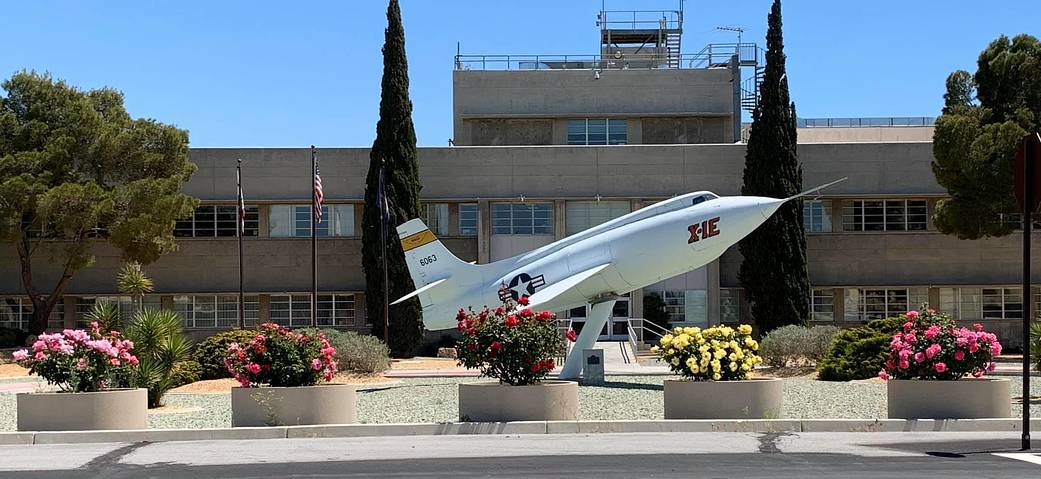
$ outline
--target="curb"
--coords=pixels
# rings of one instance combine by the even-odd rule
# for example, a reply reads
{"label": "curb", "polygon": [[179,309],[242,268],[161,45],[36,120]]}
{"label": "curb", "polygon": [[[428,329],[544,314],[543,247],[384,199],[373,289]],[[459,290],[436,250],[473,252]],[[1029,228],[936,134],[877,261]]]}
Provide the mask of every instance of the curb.
{"label": "curb", "polygon": [[[283,439],[304,438],[339,438],[385,436],[446,435],[567,434],[646,433],[735,432],[749,433],[808,432],[1012,432],[1020,431],[1022,420],[1010,418],[935,420],[875,419],[781,419],[749,420],[641,420],[619,421],[553,421],[460,423],[362,424],[195,429],[167,429],[88,431],[0,432],[0,445],[160,442],[175,441]],[[1041,418],[1031,420],[1031,428],[1041,429]]]}

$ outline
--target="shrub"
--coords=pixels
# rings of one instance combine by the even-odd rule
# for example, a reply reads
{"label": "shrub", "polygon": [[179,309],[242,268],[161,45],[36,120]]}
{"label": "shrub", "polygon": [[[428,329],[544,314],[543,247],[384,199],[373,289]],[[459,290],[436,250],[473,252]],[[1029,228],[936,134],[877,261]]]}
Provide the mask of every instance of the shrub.
{"label": "shrub", "polygon": [[192,359],[177,362],[174,366],[171,372],[172,384],[174,388],[201,380],[202,370],[200,364],[196,361]]}
{"label": "shrub", "polygon": [[662,297],[657,294],[646,294],[643,299],[643,316],[645,320],[659,327],[661,330],[668,331],[670,327],[669,322],[670,316],[666,309],[666,304]]}
{"label": "shrub", "polygon": [[910,311],[903,316],[906,320],[901,329],[893,335],[889,347],[889,355],[878,375],[883,379],[955,380],[968,375],[980,377],[994,368],[993,358],[1001,353],[1001,346],[995,334],[983,331],[983,326],[977,322],[972,330],[964,327],[957,327],[948,315],[929,309],[922,313]]}
{"label": "shrub", "polygon": [[135,314],[126,328],[126,336],[134,342],[137,355],[140,362],[137,369],[136,380],[137,385],[148,389],[148,404],[151,409],[160,406],[165,393],[178,385],[173,373],[177,363],[188,360],[191,354],[191,342],[181,333],[181,319],[179,315],[169,310],[144,309]]}
{"label": "shrub", "polygon": [[[528,306],[527,297],[521,297],[517,305],[507,297],[502,306],[494,309],[484,309],[478,312],[460,310],[457,317],[459,330],[464,334],[458,344],[459,362],[468,369],[479,369],[482,376],[497,378],[500,383],[512,385],[526,385],[537,384],[555,368],[555,358],[563,353],[564,345],[557,328],[554,315],[548,311],[533,312]],[[568,331],[568,339],[575,340],[574,331]],[[514,313],[509,313],[517,307],[524,308]]]}
{"label": "shrub", "polygon": [[660,341],[660,346],[653,347],[651,351],[658,355],[661,361],[669,365],[671,370],[689,380],[700,381],[740,380],[747,379],[752,368],[763,360],[755,353],[759,348],[759,344],[751,337],[752,329],[750,325],[743,324],[735,328],[727,326],[710,327],[703,330],[696,327],[675,328],[672,334],[665,334]]}
{"label": "shrub", "polygon": [[42,377],[49,383],[66,392],[95,392],[128,384],[138,360],[132,353],[133,343],[122,338],[118,332],[101,333],[96,323],[92,323],[90,330],[66,330],[61,333],[41,334],[32,346],[32,353],[24,349],[15,352],[13,358],[22,366],[28,368],[30,373]]}
{"label": "shrub", "polygon": [[796,325],[788,325],[773,330],[763,338],[760,352],[766,363],[774,367],[784,367],[793,362],[801,360],[817,363],[829,350],[833,337],[840,329],[833,326],[818,326],[808,327]]}
{"label": "shrub", "polygon": [[818,379],[830,381],[845,381],[875,377],[884,364],[888,356],[888,348],[892,335],[901,328],[904,321],[899,316],[869,322],[865,325],[840,331],[836,334],[828,351],[817,363]]}
{"label": "shrub", "polygon": [[212,379],[231,378],[231,374],[224,363],[229,345],[235,343],[245,344],[252,340],[259,332],[254,329],[234,329],[215,334],[198,343],[193,350],[192,357],[201,367],[201,379],[207,380]]}
{"label": "shrub", "polygon": [[380,373],[390,368],[391,360],[389,356],[389,348],[378,338],[368,335],[361,335],[352,331],[340,331],[332,329],[325,329],[321,331],[336,350],[335,358],[339,371],[350,371],[373,374]]}
{"label": "shrub", "polygon": [[12,328],[0,327],[0,348],[8,348],[24,346],[26,337],[28,336],[25,332],[19,329]]}
{"label": "shrub", "polygon": [[112,303],[103,302],[101,303],[96,303],[89,312],[85,315],[84,319],[89,322],[97,322],[101,331],[115,331],[124,330],[123,325],[117,305]]}
{"label": "shrub", "polygon": [[277,387],[313,386],[321,380],[330,381],[338,367],[334,359],[336,352],[322,333],[310,331],[295,332],[273,323],[265,323],[260,326],[259,332],[247,343],[231,343],[226,353],[225,365],[242,387],[256,387],[266,385]]}

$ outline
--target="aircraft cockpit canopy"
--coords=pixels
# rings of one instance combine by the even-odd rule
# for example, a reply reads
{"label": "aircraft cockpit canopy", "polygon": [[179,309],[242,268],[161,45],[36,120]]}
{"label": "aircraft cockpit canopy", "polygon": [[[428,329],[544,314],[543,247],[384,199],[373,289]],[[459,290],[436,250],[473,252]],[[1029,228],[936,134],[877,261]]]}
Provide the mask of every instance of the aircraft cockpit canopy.
{"label": "aircraft cockpit canopy", "polygon": [[712,193],[706,192],[707,193],[700,194],[692,198],[692,205],[697,205],[706,201],[712,200],[718,198],[718,196]]}

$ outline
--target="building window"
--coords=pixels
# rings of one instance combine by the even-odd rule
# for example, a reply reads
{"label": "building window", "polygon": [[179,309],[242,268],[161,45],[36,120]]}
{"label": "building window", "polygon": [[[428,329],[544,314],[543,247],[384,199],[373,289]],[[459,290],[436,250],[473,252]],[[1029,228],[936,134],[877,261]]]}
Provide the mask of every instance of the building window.
{"label": "building window", "polygon": [[553,203],[500,203],[492,205],[493,229],[492,234],[533,235],[553,235]]}
{"label": "building window", "polygon": [[[232,328],[238,326],[238,295],[182,295],[173,297],[173,310],[181,316],[183,328],[188,329],[213,328]],[[259,315],[259,298],[255,295],[245,295],[244,300],[244,310],[245,326],[255,326]]]}
{"label": "building window", "polygon": [[[236,237],[237,205],[204,205],[197,207],[192,218],[176,221],[174,232],[174,237]],[[257,205],[245,205],[245,221],[244,236],[257,236],[259,228],[258,209]]]}
{"label": "building window", "polygon": [[[125,324],[138,312],[138,300],[128,295],[120,296],[95,296],[77,297],[75,305],[75,317],[76,327],[81,328],[86,328],[90,326],[86,319],[87,315],[99,304],[109,304],[114,305],[117,309],[119,316]],[[146,309],[161,309],[161,299],[159,295],[144,295],[141,299],[141,305]]]}
{"label": "building window", "polygon": [[848,321],[866,321],[897,316],[906,312],[911,309],[916,309],[928,302],[928,288],[871,288],[867,289],[853,288],[846,288],[844,302],[845,306],[844,319]]}
{"label": "building window", "polygon": [[565,229],[567,235],[572,235],[601,224],[624,215],[630,212],[630,205],[628,201],[571,201],[566,204],[565,220],[566,224]]}
{"label": "building window", "polygon": [[444,203],[427,203],[422,205],[422,211],[424,220],[428,228],[437,235],[442,236],[448,236],[449,215],[448,210],[448,204]]}
{"label": "building window", "polygon": [[987,320],[1016,319],[1022,319],[1023,315],[1022,292],[1022,288],[982,288],[981,292],[982,304],[982,319]]}
{"label": "building window", "polygon": [[831,204],[830,200],[803,200],[803,207],[804,230],[807,232],[819,233],[824,232],[831,232]]}
{"label": "building window", "polygon": [[[274,237],[310,237],[311,215],[311,205],[271,205],[269,216],[269,236]],[[354,204],[327,204],[322,206],[322,221],[316,226],[316,236],[322,237],[333,236],[354,236]]]}
{"label": "building window", "polygon": [[306,327],[310,326],[310,295],[271,295],[270,300],[269,316],[271,322],[288,327]]}
{"label": "building window", "polygon": [[659,295],[665,303],[665,309],[670,317],[669,321],[704,326],[708,325],[708,317],[707,290],[664,290],[651,293]]}
{"label": "building window", "polygon": [[623,119],[570,119],[568,123],[568,136],[567,141],[569,145],[622,145],[627,144],[627,120]]}
{"label": "building window", "polygon": [[[33,307],[31,302],[28,298],[12,297],[0,297],[0,327],[12,328],[27,331],[32,315]],[[59,309],[62,305],[59,303],[55,309]]]}
{"label": "building window", "polygon": [[927,200],[848,200],[843,202],[842,215],[844,231],[925,231],[927,227]]}
{"label": "building window", "polygon": [[355,296],[352,294],[333,294],[323,295],[319,294],[317,304],[317,322],[318,326],[331,326],[336,327],[355,326]]}
{"label": "building window", "polygon": [[477,203],[465,203],[459,205],[459,235],[464,236],[477,236],[479,229],[479,212]]}
{"label": "building window", "polygon": [[742,290],[734,288],[720,288],[720,322],[731,324],[741,322],[741,300]]}
{"label": "building window", "polygon": [[834,290],[829,288],[827,289],[813,289],[811,295],[811,319],[815,321],[834,321]]}

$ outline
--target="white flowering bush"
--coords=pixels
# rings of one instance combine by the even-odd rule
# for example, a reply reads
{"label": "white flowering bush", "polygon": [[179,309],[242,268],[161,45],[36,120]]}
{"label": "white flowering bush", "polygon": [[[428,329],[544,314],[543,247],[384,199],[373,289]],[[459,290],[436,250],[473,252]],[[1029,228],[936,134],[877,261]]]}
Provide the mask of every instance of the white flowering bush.
{"label": "white flowering bush", "polygon": [[745,380],[755,365],[761,363],[762,359],[756,353],[759,348],[758,342],[751,337],[752,327],[744,323],[736,328],[721,326],[702,329],[695,327],[676,328],[661,338],[659,346],[653,347],[651,351],[659,356],[661,361],[669,365],[672,371],[690,380],[699,381]]}

